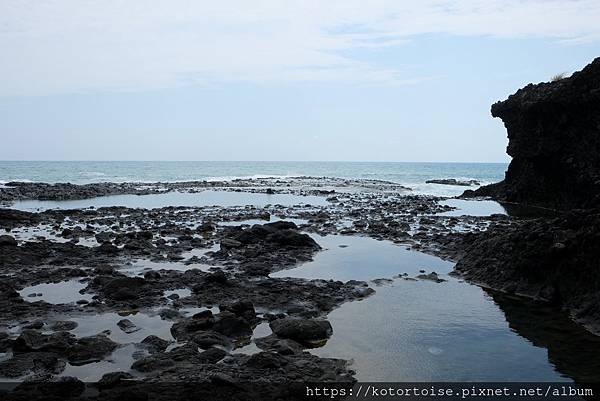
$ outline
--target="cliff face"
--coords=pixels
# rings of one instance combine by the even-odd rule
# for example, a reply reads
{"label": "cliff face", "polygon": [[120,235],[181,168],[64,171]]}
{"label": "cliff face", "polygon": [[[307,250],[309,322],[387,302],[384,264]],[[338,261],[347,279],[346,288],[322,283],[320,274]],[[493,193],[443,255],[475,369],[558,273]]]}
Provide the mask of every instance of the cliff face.
{"label": "cliff face", "polygon": [[491,109],[492,116],[501,118],[507,130],[509,141],[507,153],[513,157],[503,182],[483,187],[476,191],[466,191],[464,196],[491,196],[499,200],[560,209],[583,208],[598,206],[600,202],[600,58],[596,58],[592,63],[570,77],[553,82],[527,85],[503,101],[494,104]]}

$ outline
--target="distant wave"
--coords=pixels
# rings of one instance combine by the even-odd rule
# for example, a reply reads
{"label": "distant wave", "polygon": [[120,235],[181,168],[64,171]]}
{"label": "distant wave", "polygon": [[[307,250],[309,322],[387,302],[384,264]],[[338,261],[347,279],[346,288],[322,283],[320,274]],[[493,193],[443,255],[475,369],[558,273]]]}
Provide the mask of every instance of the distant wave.
{"label": "distant wave", "polygon": [[78,173],[80,176],[91,177],[100,177],[108,175],[104,173],[103,172],[91,171],[81,171]]}
{"label": "distant wave", "polygon": [[283,175],[273,174],[253,174],[255,175],[235,176],[221,176],[209,177],[202,179],[209,182],[222,181],[228,181],[241,180],[256,179],[279,178],[283,179],[304,176],[301,174],[287,174]]}

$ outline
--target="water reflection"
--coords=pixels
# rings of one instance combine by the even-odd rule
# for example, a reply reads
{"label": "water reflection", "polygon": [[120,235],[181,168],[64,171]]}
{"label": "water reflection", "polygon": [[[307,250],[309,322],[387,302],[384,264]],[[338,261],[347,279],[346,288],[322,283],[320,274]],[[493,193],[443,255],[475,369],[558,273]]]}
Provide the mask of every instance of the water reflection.
{"label": "water reflection", "polygon": [[504,313],[511,329],[531,342],[534,346],[547,348],[548,352],[548,358],[555,366],[558,371],[580,383],[600,382],[600,337],[592,334],[575,323],[563,312],[545,304],[527,300],[517,299],[498,293],[489,292],[494,301]]}
{"label": "water reflection", "polygon": [[436,214],[440,216],[461,216],[465,215],[470,216],[489,216],[495,214],[507,214],[507,212],[503,205],[495,201],[489,200],[475,200],[453,199],[448,199],[440,202],[441,205],[445,205],[457,208],[458,209]]}
{"label": "water reflection", "polygon": [[397,277],[390,283],[375,287],[376,293],[365,300],[346,303],[328,315],[335,332],[325,347],[310,351],[320,356],[352,360],[359,381],[598,381],[600,377],[600,338],[587,333],[560,312],[549,308],[490,295],[480,288],[447,275],[453,265],[439,259],[386,242],[362,237],[329,236],[314,238],[327,249],[317,254],[313,260],[293,269],[272,274],[278,277],[328,278],[346,280],[354,279],[367,280],[382,277],[392,277],[405,271],[411,276],[422,270],[436,270],[447,281],[439,283],[423,280],[408,280]]}
{"label": "water reflection", "polygon": [[300,204],[321,205],[328,205],[325,197],[313,196],[304,196],[289,194],[272,194],[226,191],[205,190],[197,193],[177,192],[171,192],[159,194],[141,195],[116,195],[76,200],[53,201],[31,200],[16,201],[12,207],[20,210],[31,211],[38,211],[50,209],[79,209],[93,207],[101,207],[122,206],[134,208],[143,208],[150,209],[171,206],[186,206],[191,207],[214,206],[226,207],[251,205],[257,207],[263,207],[269,204],[278,204],[287,206]]}

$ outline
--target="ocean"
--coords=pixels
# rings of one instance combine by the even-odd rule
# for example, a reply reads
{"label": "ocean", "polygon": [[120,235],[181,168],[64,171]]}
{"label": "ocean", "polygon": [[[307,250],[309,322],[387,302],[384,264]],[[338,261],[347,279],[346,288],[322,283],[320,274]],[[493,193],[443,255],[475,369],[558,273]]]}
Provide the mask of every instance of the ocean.
{"label": "ocean", "polygon": [[466,188],[424,183],[429,179],[452,178],[459,180],[476,180],[484,185],[502,180],[508,163],[445,163],[423,162],[254,162],[174,161],[0,161],[0,185],[12,181],[46,182],[50,183],[65,182],[80,184],[103,182],[164,182],[206,180],[231,180],[237,178],[289,177],[301,176],[353,178],[386,180],[410,187],[417,193],[447,196],[459,195]]}

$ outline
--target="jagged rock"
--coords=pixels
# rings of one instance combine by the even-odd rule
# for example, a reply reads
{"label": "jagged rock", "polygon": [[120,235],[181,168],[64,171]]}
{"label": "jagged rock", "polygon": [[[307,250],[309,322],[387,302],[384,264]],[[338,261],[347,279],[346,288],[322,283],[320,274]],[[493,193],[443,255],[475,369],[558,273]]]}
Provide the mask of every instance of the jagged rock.
{"label": "jagged rock", "polygon": [[509,141],[507,153],[513,157],[503,182],[480,188],[475,191],[466,191],[463,196],[491,196],[499,200],[560,209],[595,207],[600,205],[600,57],[580,71],[569,77],[553,82],[527,85],[503,101],[492,105],[492,116],[501,118],[507,130]]}

